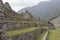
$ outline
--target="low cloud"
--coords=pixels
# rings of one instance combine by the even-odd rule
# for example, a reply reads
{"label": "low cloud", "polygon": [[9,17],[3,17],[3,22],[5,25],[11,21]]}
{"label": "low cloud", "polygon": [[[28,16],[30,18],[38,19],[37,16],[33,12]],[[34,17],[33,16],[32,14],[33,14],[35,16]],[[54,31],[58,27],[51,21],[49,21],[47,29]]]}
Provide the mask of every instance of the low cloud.
{"label": "low cloud", "polygon": [[9,3],[11,6],[13,10],[18,11],[18,10],[23,8],[26,7],[34,6],[35,5],[42,1],[46,1],[44,0],[3,0],[4,4],[5,2],[9,2]]}

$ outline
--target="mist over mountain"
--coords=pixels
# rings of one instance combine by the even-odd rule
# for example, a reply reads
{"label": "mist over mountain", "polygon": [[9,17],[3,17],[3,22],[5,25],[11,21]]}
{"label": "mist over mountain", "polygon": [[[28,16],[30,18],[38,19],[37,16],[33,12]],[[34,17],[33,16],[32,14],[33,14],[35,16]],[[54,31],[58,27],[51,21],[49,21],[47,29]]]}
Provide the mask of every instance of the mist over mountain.
{"label": "mist over mountain", "polygon": [[27,10],[32,13],[32,15],[39,17],[43,19],[49,20],[53,18],[54,17],[56,17],[60,15],[60,0],[49,0],[51,1],[40,2],[39,4],[32,7],[28,7],[20,10],[17,12],[21,12],[19,13],[24,12]]}

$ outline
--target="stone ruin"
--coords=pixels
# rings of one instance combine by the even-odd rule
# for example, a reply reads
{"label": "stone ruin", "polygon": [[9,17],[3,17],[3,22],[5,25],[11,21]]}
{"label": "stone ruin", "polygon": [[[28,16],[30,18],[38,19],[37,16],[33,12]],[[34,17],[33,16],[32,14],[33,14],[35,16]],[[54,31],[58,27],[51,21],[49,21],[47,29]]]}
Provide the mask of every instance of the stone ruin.
{"label": "stone ruin", "polygon": [[[25,12],[25,14],[18,14],[16,12],[11,9],[10,5],[7,2],[5,4],[3,4],[2,0],[0,0],[0,40],[15,40],[18,39],[18,40],[22,40],[22,39],[24,40],[26,39],[26,40],[33,40],[33,38],[35,38],[35,36],[38,36],[40,32],[41,33],[41,29],[38,29],[38,30],[33,30],[33,31],[26,33],[20,35],[12,36],[11,37],[7,37],[7,35],[6,35],[6,31],[8,31],[8,30],[16,30],[16,29],[21,29],[30,26],[31,24],[27,24],[27,23],[16,22],[17,21],[23,20],[24,21],[25,20],[26,21],[26,20],[29,20],[33,22],[37,22],[37,20],[40,22],[40,21],[42,22],[40,19],[39,20],[35,18],[31,15],[31,13],[27,11]],[[32,24],[32,26],[38,26],[39,27],[41,24],[36,24],[36,23]],[[9,21],[15,21],[15,22],[9,22]],[[25,39],[23,39],[23,37],[25,37]],[[33,37],[31,39],[29,37]],[[27,35],[27,37],[25,37]],[[17,37],[19,37],[17,38]],[[25,20],[26,19],[26,20]],[[31,20],[30,19],[31,19]],[[16,38],[16,39],[15,39]],[[22,39],[21,38],[22,38]]]}
{"label": "stone ruin", "polygon": [[6,29],[5,28],[6,26],[3,21],[5,20],[4,15],[4,11],[2,7],[3,7],[3,5],[2,0],[0,0],[0,40],[7,40],[6,33]]}

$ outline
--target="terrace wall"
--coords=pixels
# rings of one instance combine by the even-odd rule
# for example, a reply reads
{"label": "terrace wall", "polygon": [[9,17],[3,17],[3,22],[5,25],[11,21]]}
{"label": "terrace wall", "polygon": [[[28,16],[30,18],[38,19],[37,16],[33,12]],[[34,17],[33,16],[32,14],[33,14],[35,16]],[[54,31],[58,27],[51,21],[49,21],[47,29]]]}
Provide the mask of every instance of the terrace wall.
{"label": "terrace wall", "polygon": [[[42,33],[47,31],[47,29],[43,29],[39,28],[41,29],[36,29],[32,31],[24,33],[23,33],[16,35],[12,36],[8,36],[8,40],[35,40],[36,36],[37,38],[39,34],[40,36]],[[41,30],[46,30],[44,31]]]}
{"label": "terrace wall", "polygon": [[34,23],[30,23],[18,22],[5,22],[6,26],[6,29],[9,30],[15,30],[24,28],[31,27],[38,27],[38,24]]}
{"label": "terrace wall", "polygon": [[24,33],[17,35],[12,36],[8,37],[8,40],[34,40],[34,38],[35,38],[39,35],[40,35],[42,30],[41,29],[37,29],[26,33]]}

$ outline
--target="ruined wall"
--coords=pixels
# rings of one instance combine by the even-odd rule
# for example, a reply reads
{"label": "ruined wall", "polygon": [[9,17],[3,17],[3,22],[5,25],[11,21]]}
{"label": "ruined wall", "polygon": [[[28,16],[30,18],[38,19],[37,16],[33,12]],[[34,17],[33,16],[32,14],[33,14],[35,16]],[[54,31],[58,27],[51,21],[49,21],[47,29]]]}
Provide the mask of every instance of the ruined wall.
{"label": "ruined wall", "polygon": [[8,37],[8,39],[13,40],[33,40],[39,35],[40,35],[42,30],[41,29],[37,29],[26,33],[24,33],[17,35]]}
{"label": "ruined wall", "polygon": [[9,30],[13,30],[25,28],[30,27],[36,27],[34,26],[38,27],[38,24],[34,23],[30,23],[18,22],[5,22],[6,26],[6,29]]}

